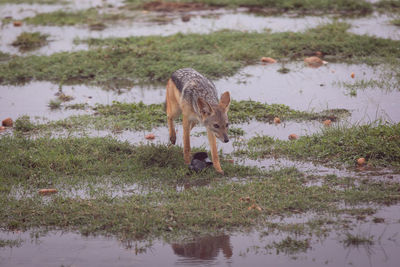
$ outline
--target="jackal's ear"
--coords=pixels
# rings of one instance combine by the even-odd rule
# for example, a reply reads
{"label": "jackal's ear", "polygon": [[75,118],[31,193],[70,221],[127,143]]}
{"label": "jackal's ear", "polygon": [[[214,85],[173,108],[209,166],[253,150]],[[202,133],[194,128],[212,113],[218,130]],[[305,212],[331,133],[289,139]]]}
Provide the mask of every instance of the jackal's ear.
{"label": "jackal's ear", "polygon": [[203,98],[199,97],[197,101],[198,108],[202,115],[208,116],[215,111],[212,108]]}
{"label": "jackal's ear", "polygon": [[224,92],[221,96],[220,103],[219,101],[219,106],[220,106],[226,110],[224,111],[228,111],[229,110],[230,100],[230,93],[228,91]]}

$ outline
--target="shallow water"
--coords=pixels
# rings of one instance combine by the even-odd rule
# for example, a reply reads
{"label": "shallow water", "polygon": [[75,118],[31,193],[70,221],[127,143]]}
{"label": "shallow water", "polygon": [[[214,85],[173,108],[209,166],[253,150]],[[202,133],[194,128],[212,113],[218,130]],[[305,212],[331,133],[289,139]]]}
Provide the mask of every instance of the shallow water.
{"label": "shallow water", "polygon": [[[38,238],[32,238],[29,232],[23,232],[13,233],[1,231],[0,238],[10,240],[22,240],[19,246],[10,248],[8,247],[0,248],[0,265],[6,266],[106,266],[245,266],[360,266],[377,266],[393,267],[398,266],[399,260],[400,238],[397,234],[400,230],[400,206],[383,207],[374,217],[384,218],[384,223],[374,223],[369,219],[365,221],[355,221],[351,223],[353,229],[346,230],[342,229],[332,230],[328,236],[296,236],[285,233],[271,232],[267,235],[257,231],[242,233],[227,233],[216,236],[197,237],[183,242],[174,242],[154,241],[152,245],[141,242],[123,242],[110,238],[100,236],[96,237],[85,237],[73,232],[67,232],[53,231]],[[310,238],[310,248],[305,252],[292,253],[279,252],[264,247],[287,237],[302,240]],[[371,245],[347,246],[343,243],[346,233],[372,238],[375,243]],[[274,221],[280,223],[306,222],[310,219],[303,216],[295,216],[295,218]]]}
{"label": "shallow water", "polygon": [[[317,69],[305,67],[302,62],[284,65],[292,71],[286,74],[279,73],[282,64],[248,66],[235,76],[214,81],[219,92],[230,91],[232,99],[239,100],[253,100],[270,104],[275,103],[284,104],[294,109],[305,111],[319,111],[340,108],[347,109],[351,112],[350,123],[366,123],[379,119],[385,119],[392,122],[400,122],[400,87],[396,82],[390,82],[393,87],[389,90],[384,88],[370,88],[357,90],[356,96],[351,96],[349,89],[342,86],[338,82],[354,83],[360,80],[380,80],[385,79],[383,70],[379,68],[363,65],[332,63]],[[56,99],[55,93],[59,91],[59,86],[50,82],[32,82],[25,85],[18,86],[4,85],[0,86],[1,93],[0,98],[0,118],[11,117],[15,119],[22,115],[46,117],[50,119],[57,119],[64,118],[72,114],[81,114],[89,111],[55,110],[51,111],[48,106],[50,101]],[[62,86],[62,92],[75,98],[71,101],[63,104],[67,105],[77,103],[86,103],[91,106],[97,104],[110,104],[114,101],[126,102],[163,103],[165,99],[165,86],[135,86],[131,88],[118,90],[102,90],[101,88],[82,85]],[[294,123],[285,122],[278,128],[283,130]],[[318,123],[310,126],[306,124],[303,128],[320,128]],[[354,79],[349,76],[353,71],[356,75]],[[283,136],[287,137],[288,132],[282,132]],[[262,126],[257,126],[257,130],[261,130]],[[250,130],[254,127],[249,127],[245,130]]]}
{"label": "shallow water", "polygon": [[[87,44],[74,44],[74,39],[121,37],[157,35],[165,36],[180,33],[200,33],[204,34],[224,29],[262,32],[266,30],[273,32],[281,32],[288,31],[301,32],[319,25],[331,22],[335,19],[331,16],[320,17],[316,16],[294,17],[286,16],[276,16],[264,17],[242,12],[221,9],[215,11],[197,12],[204,15],[192,15],[189,22],[183,22],[179,14],[168,14],[149,12],[144,13],[139,11],[131,12],[132,19],[109,24],[107,28],[102,31],[91,31],[87,25],[67,26],[60,27],[54,26],[36,26],[24,24],[20,27],[15,27],[11,24],[2,25],[0,32],[2,37],[0,43],[0,51],[16,54],[22,54],[10,44],[24,31],[32,32],[37,31],[50,35],[49,44],[41,48],[23,54],[50,54],[63,51],[75,51],[88,49]],[[396,26],[390,24],[391,17],[383,14],[374,14],[365,18],[345,19],[339,19],[352,24],[350,31],[359,34],[366,34],[384,38],[400,40],[400,32]],[[5,11],[0,12],[0,18],[8,16],[11,12],[13,18],[22,19],[28,16],[32,16],[40,10],[40,6],[25,7],[19,12],[15,5],[5,5]],[[56,7],[50,5],[44,7],[43,12],[55,11]],[[153,20],[158,18],[168,18],[164,24]],[[104,3],[102,11],[107,10],[107,3]],[[92,6],[91,1],[88,1],[87,5]]]}

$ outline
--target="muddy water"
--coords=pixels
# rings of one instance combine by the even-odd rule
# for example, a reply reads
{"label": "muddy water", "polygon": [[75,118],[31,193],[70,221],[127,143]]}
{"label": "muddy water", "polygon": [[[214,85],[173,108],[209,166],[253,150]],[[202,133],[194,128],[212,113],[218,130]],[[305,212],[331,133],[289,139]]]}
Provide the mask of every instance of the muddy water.
{"label": "muddy water", "polygon": [[[373,223],[370,217],[365,221],[351,221],[352,229],[345,229],[332,230],[326,237],[310,236],[296,236],[285,233],[270,232],[266,235],[256,231],[245,233],[229,233],[212,236],[197,237],[184,242],[172,242],[154,241],[151,245],[139,242],[121,242],[112,238],[100,237],[84,237],[77,233],[54,231],[38,238],[31,238],[30,233],[14,233],[0,232],[0,238],[4,240],[21,240],[20,244],[13,248],[8,247],[0,248],[0,266],[18,266],[147,266],[313,266],[368,266],[397,267],[400,260],[400,238],[398,234],[400,230],[400,206],[392,206],[381,209],[374,217],[384,218],[384,223]],[[310,239],[310,248],[303,252],[277,252],[275,248],[265,248],[267,246],[284,239],[289,236],[298,240]],[[371,245],[345,246],[344,241],[347,233],[364,237],[371,237],[373,241]],[[298,216],[293,220],[298,223],[306,222],[310,219],[303,216]],[[293,223],[292,218],[287,221],[278,219],[278,223]]]}

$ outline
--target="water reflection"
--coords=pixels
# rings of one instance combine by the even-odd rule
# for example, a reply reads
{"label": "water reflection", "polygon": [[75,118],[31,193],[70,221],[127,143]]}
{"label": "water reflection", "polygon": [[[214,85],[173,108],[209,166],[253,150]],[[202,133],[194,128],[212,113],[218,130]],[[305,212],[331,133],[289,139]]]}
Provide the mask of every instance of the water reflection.
{"label": "water reflection", "polygon": [[171,244],[171,246],[175,255],[187,258],[193,259],[208,260],[212,260],[216,258],[221,251],[225,258],[229,259],[233,255],[231,242],[230,241],[230,237],[227,235],[223,235],[219,236],[208,236],[199,238],[192,242],[180,244],[176,243]]}

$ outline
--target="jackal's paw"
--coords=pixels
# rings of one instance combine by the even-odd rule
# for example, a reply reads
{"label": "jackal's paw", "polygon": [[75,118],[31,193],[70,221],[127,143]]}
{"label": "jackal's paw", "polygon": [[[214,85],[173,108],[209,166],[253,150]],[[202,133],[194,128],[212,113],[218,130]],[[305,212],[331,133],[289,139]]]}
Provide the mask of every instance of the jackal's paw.
{"label": "jackal's paw", "polygon": [[224,175],[224,171],[222,169],[220,170],[216,170],[217,172],[218,173],[222,175]]}

